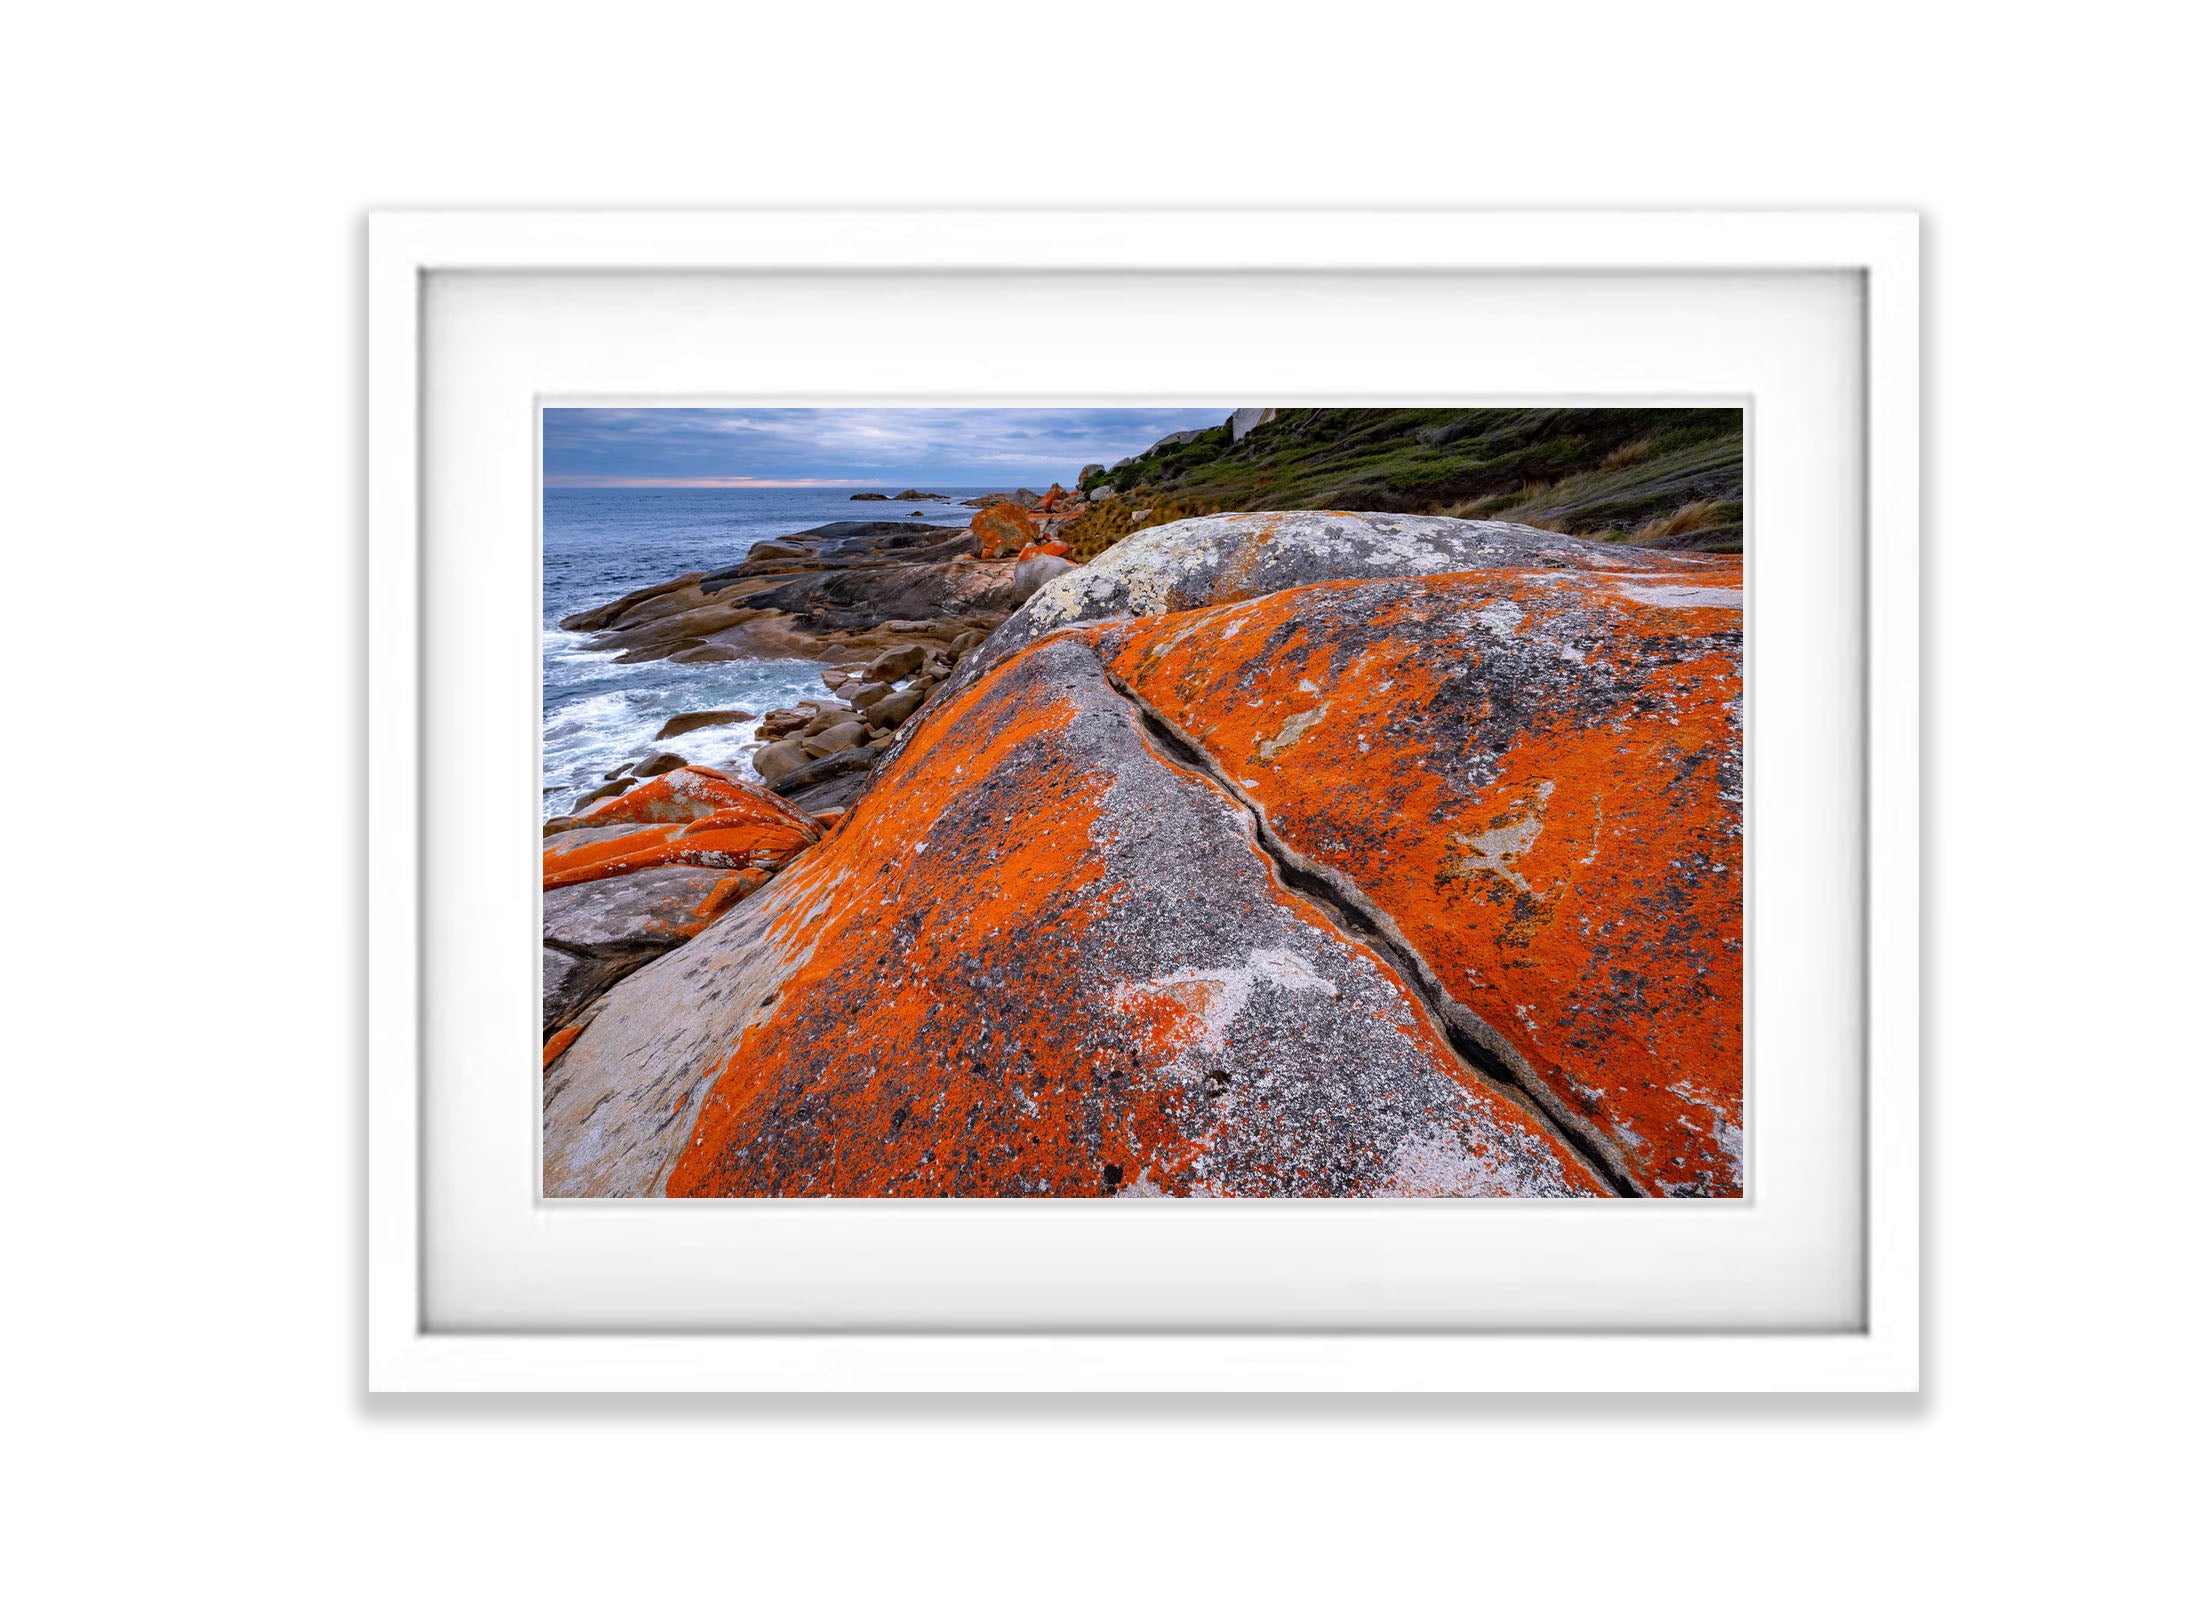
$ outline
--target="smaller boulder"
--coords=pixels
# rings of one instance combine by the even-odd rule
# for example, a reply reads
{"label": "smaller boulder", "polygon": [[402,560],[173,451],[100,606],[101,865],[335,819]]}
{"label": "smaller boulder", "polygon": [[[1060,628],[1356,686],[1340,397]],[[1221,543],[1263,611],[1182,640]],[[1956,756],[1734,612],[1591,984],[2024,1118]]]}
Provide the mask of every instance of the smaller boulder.
{"label": "smaller boulder", "polygon": [[987,559],[996,559],[1014,553],[1037,537],[1037,525],[1023,506],[1011,501],[1004,501],[986,507],[975,516],[969,525],[972,535],[978,541],[980,555]]}
{"label": "smaller boulder", "polygon": [[638,778],[651,778],[688,766],[686,759],[670,752],[661,752],[650,757],[633,771]]}
{"label": "smaller boulder", "polygon": [[754,713],[739,708],[678,714],[669,719],[658,731],[654,738],[661,740],[672,738],[703,728],[738,724],[755,720]]}
{"label": "smaller boulder", "polygon": [[893,692],[891,686],[885,683],[872,683],[849,693],[847,697],[848,704],[858,711],[864,710]]}
{"label": "smaller boulder", "polygon": [[642,780],[632,777],[622,777],[601,786],[580,797],[573,808],[572,815],[578,815],[587,807],[598,801],[622,795]]}
{"label": "smaller boulder", "polygon": [[1020,604],[1028,599],[1052,579],[1065,573],[1077,570],[1073,563],[1059,556],[1040,555],[1020,562],[1016,565],[1013,593],[1014,600]]}
{"label": "smaller boulder", "polygon": [[866,708],[863,714],[866,722],[875,728],[896,728],[919,708],[925,695],[917,689],[904,689],[888,695]]}
{"label": "smaller boulder", "polygon": [[803,765],[811,759],[803,750],[799,739],[791,738],[766,745],[752,757],[752,764],[760,777],[770,783]]}
{"label": "smaller boulder", "polygon": [[876,759],[876,753],[869,748],[858,746],[811,761],[771,781],[773,793],[785,795],[862,772]]}
{"label": "smaller boulder", "polygon": [[925,660],[925,653],[921,645],[907,644],[885,652],[871,662],[866,671],[866,677],[874,684],[892,683],[922,668]]}
{"label": "smaller boulder", "polygon": [[813,731],[803,736],[801,745],[803,752],[815,760],[863,742],[868,732],[868,726],[852,715],[820,732]]}

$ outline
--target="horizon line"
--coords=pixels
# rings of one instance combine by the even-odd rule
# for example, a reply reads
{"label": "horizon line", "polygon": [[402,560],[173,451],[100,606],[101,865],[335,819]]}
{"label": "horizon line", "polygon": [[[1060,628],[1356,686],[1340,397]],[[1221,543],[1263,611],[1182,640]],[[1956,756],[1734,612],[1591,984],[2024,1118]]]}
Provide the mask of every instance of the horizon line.
{"label": "horizon line", "polygon": [[677,478],[561,474],[544,476],[543,488],[794,488],[798,487],[876,489],[895,487],[944,489],[997,487],[991,482],[959,484],[942,482],[914,483],[907,479],[877,480],[822,478],[772,478],[733,476]]}

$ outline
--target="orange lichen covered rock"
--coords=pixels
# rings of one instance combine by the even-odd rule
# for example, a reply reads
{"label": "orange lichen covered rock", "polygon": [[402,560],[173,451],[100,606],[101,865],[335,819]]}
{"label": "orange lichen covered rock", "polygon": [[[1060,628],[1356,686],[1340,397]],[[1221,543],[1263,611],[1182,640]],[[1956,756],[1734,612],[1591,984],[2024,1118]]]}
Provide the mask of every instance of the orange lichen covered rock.
{"label": "orange lichen covered rock", "polygon": [[547,891],[649,869],[677,866],[774,869],[814,843],[823,831],[806,812],[767,790],[708,768],[689,766],[655,780],[588,814],[589,827],[553,836],[545,850],[543,882]]}
{"label": "orange lichen covered rock", "polygon": [[807,815],[767,789],[704,766],[689,765],[642,785],[588,813],[588,825],[689,822],[710,816],[730,813],[760,821],[778,821],[800,826],[807,825]]}
{"label": "orange lichen covered rock", "polygon": [[1037,539],[1038,530],[1029,511],[1012,501],[1003,501],[980,509],[973,517],[968,529],[978,540],[980,557],[987,559],[998,559],[1015,553]]}
{"label": "orange lichen covered rock", "polygon": [[912,733],[893,785],[872,791],[839,828],[733,913],[614,989],[544,1079],[546,1194],[801,1195],[1592,1195],[1609,1191],[1545,1121],[1463,1061],[1409,979],[1322,904],[1283,882],[1236,798],[1162,748],[1136,706],[1110,685],[1090,639],[1065,635],[1007,662],[987,687]]}
{"label": "orange lichen covered rock", "polygon": [[1740,557],[1700,557],[1685,571],[1510,570],[1413,579],[1318,584],[1106,629],[1103,646],[1117,680],[1188,742],[1259,813],[1277,851],[1361,905],[1440,989],[1436,1004],[1641,1193],[1731,1196],[1743,1192],[1742,885],[1742,574]]}
{"label": "orange lichen covered rock", "polygon": [[679,866],[775,870],[815,842],[820,832],[814,825],[791,823],[776,817],[765,821],[731,809],[687,823],[649,827],[569,849],[544,851],[543,888],[548,891],[650,869]]}

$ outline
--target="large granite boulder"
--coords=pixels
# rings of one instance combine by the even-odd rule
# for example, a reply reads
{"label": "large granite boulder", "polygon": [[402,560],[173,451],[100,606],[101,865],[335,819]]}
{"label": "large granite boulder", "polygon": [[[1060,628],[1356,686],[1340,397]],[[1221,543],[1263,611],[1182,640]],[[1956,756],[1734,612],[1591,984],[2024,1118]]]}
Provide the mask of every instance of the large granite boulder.
{"label": "large granite boulder", "polygon": [[954,716],[933,723],[890,790],[874,791],[825,843],[696,940],[621,985],[551,1071],[545,1190],[548,1194],[1590,1194],[1606,1192],[1596,1173],[1538,1118],[1464,1061],[1405,975],[1317,901],[1282,883],[1235,797],[1162,750],[1086,640],[1069,638],[1030,652]]}
{"label": "large granite boulder", "polygon": [[1050,582],[987,640],[972,667],[973,676],[1047,632],[1099,618],[1157,615],[1236,601],[1307,584],[1343,580],[1527,567],[1604,570],[1675,570],[1675,564],[1708,564],[1719,558],[1663,553],[1586,540],[1521,524],[1384,513],[1278,511],[1224,514],[1184,519],[1136,534]]}
{"label": "large granite boulder", "polygon": [[545,1186],[548,1194],[1728,1195],[1741,1193],[1741,569],[1738,559],[1635,551],[1525,529],[1438,519],[1291,513],[1177,523],[1115,547],[1106,586],[1066,573],[964,663],[879,759],[860,803],[762,890],[600,998],[545,1076]]}

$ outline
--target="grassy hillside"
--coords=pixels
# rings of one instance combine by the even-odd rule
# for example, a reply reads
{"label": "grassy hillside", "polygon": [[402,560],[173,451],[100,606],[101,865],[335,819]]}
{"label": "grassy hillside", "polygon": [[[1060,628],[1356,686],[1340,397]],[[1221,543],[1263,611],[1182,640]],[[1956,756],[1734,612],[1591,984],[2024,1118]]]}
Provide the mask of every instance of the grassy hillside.
{"label": "grassy hillside", "polygon": [[1268,509],[1382,510],[1510,520],[1612,542],[1719,551],[1743,548],[1743,413],[1735,409],[1389,409],[1291,408],[1233,444],[1227,424],[1152,450],[1089,481],[1086,490],[1109,487],[1117,494],[1064,529],[1079,557],[1090,556],[1138,528],[1211,512]]}

